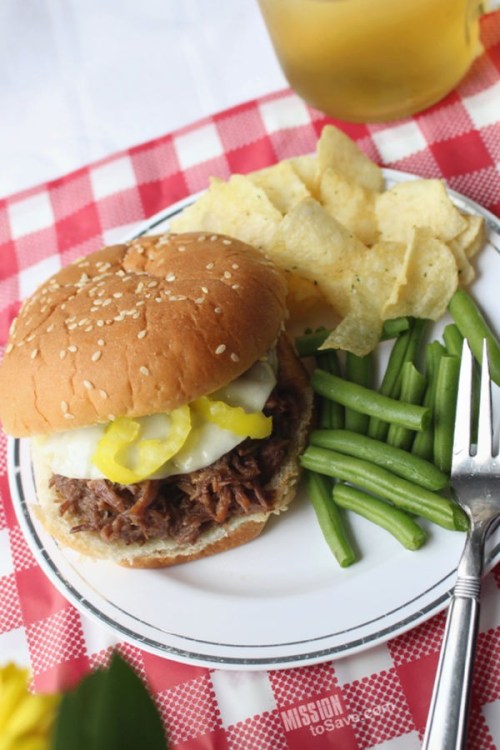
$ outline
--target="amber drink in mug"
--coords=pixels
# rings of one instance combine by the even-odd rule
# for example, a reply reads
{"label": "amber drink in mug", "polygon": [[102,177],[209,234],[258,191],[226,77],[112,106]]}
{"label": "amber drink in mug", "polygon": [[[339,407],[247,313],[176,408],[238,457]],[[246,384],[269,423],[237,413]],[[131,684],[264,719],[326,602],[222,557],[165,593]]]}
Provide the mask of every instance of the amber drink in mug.
{"label": "amber drink in mug", "polygon": [[479,34],[480,3],[476,0],[259,0],[259,5],[283,71],[293,89],[309,103],[330,116],[354,122],[382,121],[407,116],[426,108],[444,97],[462,78],[481,49]]}

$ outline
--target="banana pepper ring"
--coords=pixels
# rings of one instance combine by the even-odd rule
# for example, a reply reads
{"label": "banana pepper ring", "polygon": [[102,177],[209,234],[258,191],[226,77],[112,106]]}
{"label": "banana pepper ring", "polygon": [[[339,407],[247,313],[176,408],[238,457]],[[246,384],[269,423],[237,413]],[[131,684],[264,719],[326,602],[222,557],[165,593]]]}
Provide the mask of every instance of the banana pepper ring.
{"label": "banana pepper ring", "polygon": [[[131,484],[139,482],[154,474],[160,467],[181,449],[191,429],[191,417],[189,405],[183,405],[165,416],[167,435],[163,438],[140,440],[141,426],[139,422],[131,418],[123,417],[117,419],[110,423],[98,444],[92,460],[99,470],[111,481],[122,484]],[[137,448],[137,460],[133,468],[127,465],[119,455],[133,446]]]}
{"label": "banana pepper ring", "polygon": [[259,439],[266,438],[271,434],[272,428],[272,418],[266,416],[261,412],[245,412],[242,407],[233,407],[223,401],[213,400],[205,396],[196,400],[193,405],[198,412],[208,421],[212,422],[222,429],[228,430],[241,437],[247,437]]}

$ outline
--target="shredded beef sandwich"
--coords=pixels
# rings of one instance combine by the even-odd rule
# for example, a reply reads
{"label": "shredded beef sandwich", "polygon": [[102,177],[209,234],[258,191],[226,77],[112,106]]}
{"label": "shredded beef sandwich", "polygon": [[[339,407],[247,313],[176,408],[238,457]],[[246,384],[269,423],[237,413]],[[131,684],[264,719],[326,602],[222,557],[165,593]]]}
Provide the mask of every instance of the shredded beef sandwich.
{"label": "shredded beef sandwich", "polygon": [[159,567],[195,559],[237,546],[256,537],[271,516],[285,509],[295,494],[299,474],[298,458],[306,439],[312,401],[306,375],[284,331],[286,287],[283,276],[265,257],[249,246],[226,236],[191,233],[148,237],[101,250],[61,270],[28,298],[15,322],[0,371],[0,416],[6,433],[31,438],[38,499],[35,511],[48,530],[61,542],[91,556],[109,558],[128,567]]}

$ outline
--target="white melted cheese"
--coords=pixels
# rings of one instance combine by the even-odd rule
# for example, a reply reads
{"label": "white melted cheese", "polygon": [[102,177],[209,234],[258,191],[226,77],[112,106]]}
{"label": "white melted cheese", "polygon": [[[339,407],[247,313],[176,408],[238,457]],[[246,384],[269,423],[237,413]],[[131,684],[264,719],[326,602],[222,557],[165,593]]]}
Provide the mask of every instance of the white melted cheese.
{"label": "white melted cheese", "polygon": [[[103,474],[92,462],[92,458],[107,426],[106,423],[35,438],[40,451],[45,455],[53,473],[72,478],[87,479],[105,478]],[[208,466],[242,442],[244,438],[206,421],[192,411],[192,428],[182,449],[158,471],[152,477],[157,479],[180,473],[187,473]],[[262,410],[276,383],[275,368],[272,354],[258,362],[241,376],[213,394],[213,398],[224,401],[233,406],[241,406],[246,412],[257,412]],[[158,438],[165,438],[165,421],[156,414],[135,419],[141,424],[141,439]]]}

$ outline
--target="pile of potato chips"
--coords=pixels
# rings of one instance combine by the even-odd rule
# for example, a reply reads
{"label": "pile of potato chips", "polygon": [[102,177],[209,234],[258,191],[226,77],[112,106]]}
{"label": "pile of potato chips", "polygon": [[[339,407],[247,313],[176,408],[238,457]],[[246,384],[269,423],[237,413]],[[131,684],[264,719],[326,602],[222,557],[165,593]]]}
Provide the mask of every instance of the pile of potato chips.
{"label": "pile of potato chips", "polygon": [[226,234],[246,242],[261,250],[289,275],[289,310],[299,316],[305,309],[326,303],[334,312],[338,322],[323,348],[341,348],[362,356],[373,350],[379,341],[383,320],[405,315],[437,320],[445,311],[449,300],[457,287],[469,284],[475,275],[470,260],[484,243],[484,223],[481,217],[462,213],[452,204],[442,180],[418,179],[406,181],[386,190],[382,171],[343,132],[330,125],[322,130],[315,155],[297,157],[246,175],[234,174],[227,182],[213,177],[207,191],[170,223],[172,232],[203,231]]}

